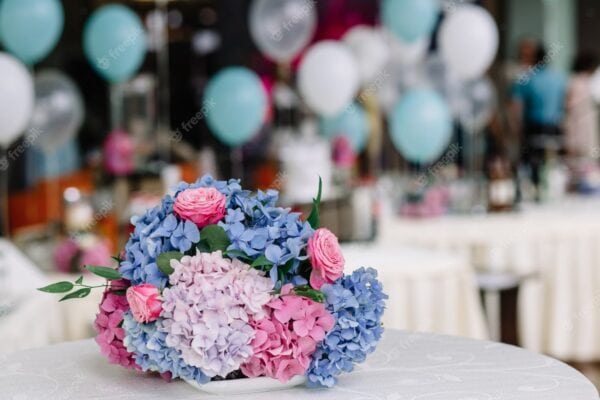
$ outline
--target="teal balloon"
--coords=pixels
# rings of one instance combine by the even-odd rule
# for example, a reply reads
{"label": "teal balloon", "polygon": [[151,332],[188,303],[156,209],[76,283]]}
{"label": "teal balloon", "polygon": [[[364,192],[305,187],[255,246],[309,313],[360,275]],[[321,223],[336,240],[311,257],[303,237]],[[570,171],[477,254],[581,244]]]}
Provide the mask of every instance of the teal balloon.
{"label": "teal balloon", "polygon": [[268,102],[266,93],[258,76],[247,68],[239,67],[228,67],[216,74],[209,82],[204,93],[204,104],[208,126],[217,138],[227,145],[234,147],[245,144],[255,135],[262,125],[265,118]]}
{"label": "teal balloon", "polygon": [[122,82],[128,80],[139,70],[144,60],[147,48],[146,33],[139,17],[128,7],[118,4],[111,4],[102,7],[93,13],[86,23],[83,38],[84,51],[88,60],[96,71],[105,79],[111,82]]}
{"label": "teal balloon", "polygon": [[325,117],[321,119],[320,126],[321,134],[325,137],[331,140],[339,136],[346,136],[351,144],[353,149],[357,153],[362,152],[365,148],[368,141],[368,134],[369,130],[367,114],[361,106],[356,103],[339,114],[332,117]]}
{"label": "teal balloon", "polygon": [[384,25],[393,33],[405,42],[410,43],[422,38],[426,37],[432,34],[438,19],[441,9],[440,0],[383,0],[381,8],[381,17]]}
{"label": "teal balloon", "polygon": [[439,158],[447,147],[450,141],[452,132],[452,119],[450,111],[444,99],[436,92],[432,90],[414,90],[403,96],[391,112],[390,119],[390,130],[393,143],[397,149],[407,160],[418,163],[427,163],[432,162]]}
{"label": "teal balloon", "polygon": [[5,49],[14,55],[25,63],[30,65],[39,61],[48,55],[56,45],[62,33],[64,22],[64,13],[60,0],[0,0],[0,36]]}

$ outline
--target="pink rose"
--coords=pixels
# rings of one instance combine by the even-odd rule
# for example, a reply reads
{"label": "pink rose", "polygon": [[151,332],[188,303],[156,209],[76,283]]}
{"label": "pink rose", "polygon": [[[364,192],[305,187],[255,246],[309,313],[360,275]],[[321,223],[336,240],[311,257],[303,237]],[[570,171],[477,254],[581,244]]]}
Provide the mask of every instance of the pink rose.
{"label": "pink rose", "polygon": [[150,284],[143,284],[141,285],[129,287],[126,292],[126,297],[135,320],[140,323],[146,323],[154,321],[158,319],[162,310],[162,299],[158,288]]}
{"label": "pink rose", "polygon": [[181,218],[185,220],[190,220],[200,228],[216,223],[223,219],[226,213],[226,197],[214,188],[197,188],[195,189],[187,189],[180,193],[175,200],[173,208],[174,212]]}
{"label": "pink rose", "polygon": [[310,283],[313,288],[320,289],[325,283],[332,283],[343,275],[343,270],[345,262],[337,237],[327,229],[321,228],[316,230],[314,234],[308,241],[308,255],[313,268],[310,277]]}

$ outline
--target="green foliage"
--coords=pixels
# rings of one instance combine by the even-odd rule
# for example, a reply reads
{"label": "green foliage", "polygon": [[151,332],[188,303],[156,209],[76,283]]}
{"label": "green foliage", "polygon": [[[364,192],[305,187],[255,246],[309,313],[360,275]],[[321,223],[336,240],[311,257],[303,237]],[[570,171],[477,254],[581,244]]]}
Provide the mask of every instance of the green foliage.
{"label": "green foliage", "polygon": [[317,197],[313,199],[313,206],[311,211],[307,220],[313,229],[318,229],[320,226],[320,215],[319,217],[320,209],[320,205],[322,194],[322,180],[319,176],[319,183]]}
{"label": "green foliage", "polygon": [[60,302],[71,299],[78,299],[86,297],[91,293],[91,288],[82,288],[70,293],[59,300]]}
{"label": "green foliage", "polygon": [[73,283],[65,281],[61,281],[63,282],[59,282],[40,288],[37,289],[37,290],[48,293],[65,293],[73,289],[74,286]]}
{"label": "green foliage", "polygon": [[174,269],[171,267],[170,262],[171,260],[175,259],[179,261],[183,258],[184,254],[176,251],[172,251],[170,252],[166,252],[159,255],[157,259],[157,265],[160,271],[167,276],[168,276],[174,272]]}
{"label": "green foliage", "polygon": [[306,297],[316,302],[320,303],[324,303],[326,299],[326,295],[322,292],[314,289],[307,285],[299,286],[294,288],[294,292],[299,296]]}
{"label": "green foliage", "polygon": [[85,268],[92,273],[96,275],[104,278],[108,280],[117,280],[122,279],[121,275],[118,270],[109,267],[93,266],[86,266]]}
{"label": "green foliage", "polygon": [[200,241],[197,247],[199,251],[204,252],[211,252],[220,251],[225,252],[231,243],[226,233],[223,228],[217,225],[208,225],[201,230],[200,235]]}

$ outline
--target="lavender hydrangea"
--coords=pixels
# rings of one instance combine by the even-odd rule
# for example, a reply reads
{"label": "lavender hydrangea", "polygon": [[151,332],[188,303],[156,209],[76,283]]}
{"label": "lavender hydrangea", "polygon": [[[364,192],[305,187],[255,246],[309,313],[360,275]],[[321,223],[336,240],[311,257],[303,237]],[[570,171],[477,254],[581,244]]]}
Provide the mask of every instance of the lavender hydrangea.
{"label": "lavender hydrangea", "polygon": [[160,331],[156,328],[163,323],[162,319],[152,323],[143,324],[139,323],[135,320],[130,312],[125,312],[122,326],[126,334],[123,342],[128,351],[134,354],[136,364],[140,366],[143,371],[155,371],[161,373],[165,373],[169,372],[173,378],[181,378],[185,380],[194,381],[200,384],[207,383],[210,379],[199,369],[186,364],[183,360],[180,353],[175,349],[166,345],[166,333]]}
{"label": "lavender hydrangea", "polygon": [[381,320],[385,307],[385,301],[388,297],[383,291],[382,285],[377,279],[377,271],[371,268],[367,269],[361,268],[331,284],[323,285],[322,290],[327,296],[326,304],[327,308],[335,318],[336,323],[323,342],[318,345],[307,374],[309,383],[314,386],[324,386],[331,387],[335,385],[337,376],[345,372],[352,372],[354,364],[365,361],[367,355],[373,352],[382,335],[383,331]]}
{"label": "lavender hydrangea", "polygon": [[238,260],[230,260],[223,257],[221,251],[211,253],[199,253],[195,256],[185,256],[179,261],[171,261],[174,270],[169,279],[170,287],[163,291],[163,320],[158,329],[166,334],[166,344],[171,347],[177,349],[187,364],[201,369],[204,374],[210,377],[219,376],[223,377],[236,370],[254,354],[251,342],[255,335],[255,331],[249,323],[250,319],[262,319],[265,315],[264,306],[271,300],[272,282],[258,271]]}

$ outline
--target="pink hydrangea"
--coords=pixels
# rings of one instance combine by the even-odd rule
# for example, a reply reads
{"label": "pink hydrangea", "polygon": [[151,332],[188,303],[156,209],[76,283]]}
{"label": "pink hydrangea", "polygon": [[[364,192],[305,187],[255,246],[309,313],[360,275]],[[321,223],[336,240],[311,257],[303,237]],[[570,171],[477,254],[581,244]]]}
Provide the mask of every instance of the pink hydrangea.
{"label": "pink hydrangea", "polygon": [[135,362],[133,354],[127,351],[123,343],[125,332],[120,326],[123,319],[123,315],[129,308],[127,300],[124,296],[113,293],[113,290],[123,290],[127,285],[127,281],[115,281],[110,288],[105,291],[103,298],[100,304],[100,309],[97,315],[94,323],[94,327],[97,333],[95,340],[101,349],[101,353],[107,357],[111,363],[120,365],[124,367],[138,370],[140,369]]}
{"label": "pink hydrangea", "polygon": [[176,197],[173,207],[174,212],[182,219],[191,221],[200,228],[219,222],[224,218],[226,211],[226,197],[215,188],[195,188],[185,190]]}
{"label": "pink hydrangea", "polygon": [[270,278],[238,260],[228,260],[220,251],[212,253],[199,253],[195,256],[185,256],[179,261],[170,261],[174,271],[170,276],[170,287],[163,290],[163,319],[158,329],[167,333],[166,344],[180,351],[183,360],[187,364],[201,369],[203,373],[210,377],[219,376],[224,377],[228,374],[239,369],[241,364],[252,357],[253,349],[251,343],[255,333],[249,321],[259,320],[265,316],[264,306],[272,299],[273,284]]}
{"label": "pink hydrangea", "polygon": [[267,306],[268,315],[265,319],[252,321],[252,325],[256,331],[256,335],[252,343],[254,354],[250,360],[241,366],[242,372],[249,377],[267,376],[285,382],[289,381],[293,376],[304,375],[310,364],[311,357],[315,350],[318,342],[322,341],[335,324],[333,316],[327,312],[324,305],[304,297],[291,294],[291,285],[286,285],[282,290],[282,296],[271,301]]}

